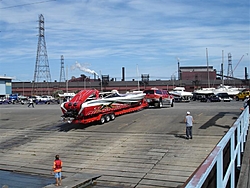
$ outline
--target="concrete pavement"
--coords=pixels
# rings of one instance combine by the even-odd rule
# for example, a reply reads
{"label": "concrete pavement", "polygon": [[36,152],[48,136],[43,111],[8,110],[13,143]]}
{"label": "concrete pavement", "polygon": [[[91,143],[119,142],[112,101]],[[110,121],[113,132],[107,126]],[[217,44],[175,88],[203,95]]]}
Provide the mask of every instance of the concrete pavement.
{"label": "concrete pavement", "polygon": [[[97,178],[92,187],[96,188],[99,187],[134,187],[139,188],[168,187],[177,187],[182,185],[196,169],[206,157],[238,117],[240,112],[241,102],[233,101],[229,103],[204,103],[193,101],[190,103],[176,103],[174,108],[152,109],[148,109],[138,112],[117,117],[114,121],[101,125],[80,125],[64,124],[60,122],[60,116],[61,114],[59,105],[43,105],[37,106],[33,109],[22,106],[0,106],[0,118],[1,122],[0,127],[0,169],[36,175],[51,178],[50,172],[55,153],[59,154],[64,162],[63,173],[65,183],[67,178],[79,173],[86,174],[96,174],[102,176]],[[193,130],[194,135],[194,139],[190,140],[184,139],[185,131],[184,117],[187,110],[194,116],[195,122]]]}

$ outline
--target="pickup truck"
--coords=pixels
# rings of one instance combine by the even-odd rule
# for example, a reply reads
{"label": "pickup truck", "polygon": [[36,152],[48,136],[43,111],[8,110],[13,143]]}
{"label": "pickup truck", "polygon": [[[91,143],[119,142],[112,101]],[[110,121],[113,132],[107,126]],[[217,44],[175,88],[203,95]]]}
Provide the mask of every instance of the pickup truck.
{"label": "pickup truck", "polygon": [[170,105],[172,108],[174,105],[174,96],[170,94],[167,90],[163,90],[156,88],[153,88],[145,90],[142,92],[146,94],[145,97],[146,100],[150,107],[151,106],[157,107],[160,108],[164,106],[162,105]]}
{"label": "pickup truck", "polygon": [[55,100],[55,98],[51,96],[44,95],[42,96],[34,96],[35,100],[37,104],[40,103],[50,104],[50,102],[54,102]]}
{"label": "pickup truck", "polygon": [[13,103],[13,104],[17,102],[23,102],[28,100],[27,97],[17,94],[10,94],[8,98],[9,103]]}
{"label": "pickup truck", "polygon": [[18,99],[18,94],[10,94],[8,99],[11,101],[17,101]]}
{"label": "pickup truck", "polygon": [[41,96],[40,100],[46,102],[50,102],[54,100],[54,97],[50,96],[48,96],[44,95],[46,96]]}

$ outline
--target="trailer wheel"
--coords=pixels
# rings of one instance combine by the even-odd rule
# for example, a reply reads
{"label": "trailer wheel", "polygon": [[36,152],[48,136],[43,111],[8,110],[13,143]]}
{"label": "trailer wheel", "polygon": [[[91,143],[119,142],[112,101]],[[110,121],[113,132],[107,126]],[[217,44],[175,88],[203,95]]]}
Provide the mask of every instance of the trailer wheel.
{"label": "trailer wheel", "polygon": [[111,120],[114,120],[115,118],[115,114],[111,113],[110,116]]}
{"label": "trailer wheel", "polygon": [[104,124],[105,122],[105,116],[102,116],[100,119],[100,124]]}
{"label": "trailer wheel", "polygon": [[106,122],[109,122],[111,119],[110,115],[108,113],[105,117]]}

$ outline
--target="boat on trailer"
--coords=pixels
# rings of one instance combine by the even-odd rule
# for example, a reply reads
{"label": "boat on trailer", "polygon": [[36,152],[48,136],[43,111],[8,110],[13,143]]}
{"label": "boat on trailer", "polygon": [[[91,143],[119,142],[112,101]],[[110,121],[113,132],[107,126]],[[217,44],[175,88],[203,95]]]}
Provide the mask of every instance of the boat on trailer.
{"label": "boat on trailer", "polygon": [[145,99],[145,94],[141,92],[130,92],[125,94],[121,94],[116,90],[109,92],[99,92],[98,90],[92,89],[90,90],[83,90],[79,92],[69,101],[61,104],[61,109],[63,114],[62,117],[63,121],[67,121],[69,123],[80,123],[85,124],[93,122],[99,122],[102,124],[109,121],[114,120],[116,116],[140,110],[149,106]]}
{"label": "boat on trailer", "polygon": [[226,93],[231,97],[233,98],[239,93],[246,88],[237,88],[232,86],[221,84],[216,88],[205,88],[194,90],[193,94],[196,96],[204,96],[208,97],[212,95],[218,95],[220,93]]}
{"label": "boat on trailer", "polygon": [[176,87],[171,91],[169,91],[170,94],[174,96],[175,100],[175,102],[190,102],[193,96],[193,94],[194,93],[185,91],[185,87]]}

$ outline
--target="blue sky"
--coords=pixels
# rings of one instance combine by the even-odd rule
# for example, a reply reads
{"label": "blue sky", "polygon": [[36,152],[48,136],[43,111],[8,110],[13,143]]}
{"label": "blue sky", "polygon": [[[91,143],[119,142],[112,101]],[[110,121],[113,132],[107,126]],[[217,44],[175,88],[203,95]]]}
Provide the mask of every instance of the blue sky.
{"label": "blue sky", "polygon": [[[0,0],[0,76],[14,77],[18,81],[32,81],[34,76],[38,39],[38,18],[41,13],[45,20],[45,37],[51,80],[60,80],[61,55],[64,55],[65,73],[69,80],[72,76],[79,77],[81,73],[93,78],[93,72],[121,80],[122,74],[122,67],[125,67],[125,80],[137,79],[142,74],[149,74],[151,80],[160,79],[165,80],[177,75],[177,58],[182,66],[207,66],[206,48],[208,52],[208,64],[220,72],[221,63],[224,58],[224,72],[227,76],[228,68],[228,53],[232,54],[232,67],[234,77],[244,78],[244,67],[250,68],[250,5],[249,0],[212,0],[208,1],[202,0],[84,0],[32,0],[18,0]],[[222,50],[225,54],[222,59]],[[79,63],[83,69],[78,68]]]}

